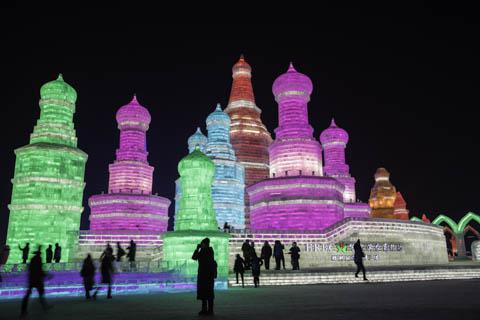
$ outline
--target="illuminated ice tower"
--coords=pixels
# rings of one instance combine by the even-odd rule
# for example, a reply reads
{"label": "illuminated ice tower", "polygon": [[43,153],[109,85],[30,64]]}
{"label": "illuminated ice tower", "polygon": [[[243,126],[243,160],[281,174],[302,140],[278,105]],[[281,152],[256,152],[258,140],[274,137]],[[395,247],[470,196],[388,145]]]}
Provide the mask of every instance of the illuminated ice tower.
{"label": "illuminated ice tower", "polygon": [[[268,148],[272,140],[270,134],[262,122],[260,117],[261,111],[256,105],[251,81],[251,68],[242,55],[236,64],[232,67],[232,75],[233,81],[228,105],[225,111],[231,118],[230,138],[238,161],[245,167],[245,186],[247,187],[269,176],[269,161]],[[249,201],[248,194],[245,192],[245,222],[247,229],[250,225],[248,207],[249,209]]]}
{"label": "illuminated ice tower", "polygon": [[270,177],[295,176],[322,176],[321,147],[319,143],[313,136],[313,130],[308,121],[308,104],[312,90],[312,81],[305,75],[296,71],[291,63],[288,71],[276,79],[273,85],[273,93],[278,104],[279,125],[275,130],[275,140],[271,145],[269,149],[270,159]]}
{"label": "illuminated ice tower", "polygon": [[178,210],[175,217],[174,232],[168,232],[163,235],[163,262],[168,269],[176,269],[182,273],[193,274],[197,272],[198,263],[191,259],[192,253],[203,238],[208,237],[213,248],[218,266],[218,274],[223,277],[228,276],[228,234],[219,231],[214,210],[211,192],[215,171],[215,166],[212,160],[200,151],[199,145],[195,150],[181,160],[178,165],[178,169],[180,176],[180,183],[182,190]]}
{"label": "illuminated ice tower", "polygon": [[216,217],[219,226],[222,228],[225,222],[237,229],[245,229],[244,196],[244,167],[236,161],[235,153],[230,142],[230,117],[222,111],[219,103],[214,111],[208,116],[206,122],[208,133],[208,138],[206,146],[206,155],[212,159],[215,165],[215,175],[212,187],[212,195]]}
{"label": "illuminated ice tower", "polygon": [[[197,129],[195,133],[191,135],[188,139],[188,147],[189,153],[193,152],[198,145],[200,151],[204,153],[205,153],[205,149],[207,142],[207,138],[202,132],[199,126]],[[177,214],[178,210],[181,193],[180,178],[178,178],[175,182],[175,215]]]}
{"label": "illuminated ice tower", "polygon": [[118,110],[116,116],[120,133],[120,140],[119,147],[116,152],[116,160],[109,167],[109,181],[108,194],[93,195],[89,200],[89,205],[91,210],[90,219],[90,228],[92,232],[101,231],[147,231],[159,233],[167,231],[168,221],[168,208],[171,200],[152,194],[152,182],[154,168],[149,165],[147,158],[148,154],[147,150],[146,135],[151,119],[150,115],[147,109],[140,105],[134,95],[132,101]]}
{"label": "illuminated ice tower", "polygon": [[87,156],[84,152],[77,148],[77,141],[73,121],[77,92],[59,75],[57,79],[42,86],[40,90],[40,117],[30,137],[30,144],[15,150],[16,160],[11,203],[9,207],[10,212],[7,241],[11,248],[9,263],[21,262],[21,253],[18,249],[18,245],[24,246],[26,242],[30,242],[32,249],[36,249],[36,245],[42,245],[44,249],[49,244],[59,243],[62,248],[62,261],[70,260],[78,239],[84,187],[84,172]]}
{"label": "illuminated ice tower", "polygon": [[383,218],[394,219],[394,205],[397,192],[395,187],[393,185],[389,180],[390,174],[385,168],[378,168],[374,176],[375,180],[375,183],[371,190],[369,201],[370,207],[372,208],[371,215],[374,218]]}
{"label": "illuminated ice tower", "polygon": [[345,187],[337,179],[322,176],[321,153],[320,143],[313,137],[313,130],[308,121],[308,113],[307,106],[312,90],[312,83],[307,76],[298,72],[290,65],[288,71],[277,78],[273,85],[273,93],[279,106],[279,127],[275,130],[276,136],[269,149],[270,155],[270,179],[263,180],[247,188],[250,199],[251,225],[253,230],[321,230],[344,218],[343,207],[343,194]]}
{"label": "illuminated ice tower", "polygon": [[355,179],[349,174],[349,167],[346,163],[345,156],[345,150],[349,137],[346,131],[336,125],[334,119],[332,119],[330,126],[321,133],[320,140],[323,148],[325,165],[324,166],[324,172],[326,176],[334,177],[335,178],[344,184],[345,188],[344,195],[344,202],[351,203],[356,201],[355,188]]}

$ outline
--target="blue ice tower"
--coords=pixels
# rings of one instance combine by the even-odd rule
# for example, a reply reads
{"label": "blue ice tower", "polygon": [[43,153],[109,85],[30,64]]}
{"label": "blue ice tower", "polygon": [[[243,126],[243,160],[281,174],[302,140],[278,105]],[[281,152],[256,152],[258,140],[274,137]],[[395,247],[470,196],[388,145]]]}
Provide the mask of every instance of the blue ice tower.
{"label": "blue ice tower", "polygon": [[210,114],[206,120],[208,135],[205,151],[206,155],[212,159],[215,165],[215,175],[212,187],[212,197],[218,225],[221,229],[226,222],[235,229],[245,229],[245,213],[244,198],[245,178],[244,167],[237,161],[234,150],[230,142],[230,126],[231,122],[230,118],[226,113],[222,111],[220,104],[217,104],[215,111]]}

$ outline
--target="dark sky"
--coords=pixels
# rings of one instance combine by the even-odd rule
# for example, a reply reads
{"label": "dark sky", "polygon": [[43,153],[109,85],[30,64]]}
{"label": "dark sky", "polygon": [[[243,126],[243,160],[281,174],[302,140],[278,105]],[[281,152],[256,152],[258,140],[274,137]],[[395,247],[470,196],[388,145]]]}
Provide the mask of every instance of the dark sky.
{"label": "dark sky", "polygon": [[149,161],[155,168],[153,190],[160,195],[173,199],[177,162],[187,153],[186,140],[205,119],[218,102],[226,106],[231,84],[231,68],[242,52],[253,69],[253,84],[257,105],[263,110],[262,119],[272,133],[277,124],[277,107],[271,92],[272,82],[293,62],[297,70],[310,76],[315,88],[308,108],[316,139],[332,118],[351,135],[346,155],[353,175],[356,179],[358,197],[366,202],[373,183],[373,175],[377,167],[384,166],[390,171],[393,184],[401,191],[414,215],[426,213],[431,217],[444,213],[458,219],[468,211],[480,212],[478,198],[478,160],[475,154],[478,146],[479,64],[478,36],[480,29],[472,8],[432,8],[420,3],[416,7],[369,10],[360,7],[324,9],[311,24],[243,24],[230,13],[236,25],[165,25],[125,20],[120,24],[98,25],[85,19],[60,21],[52,19],[28,23],[3,19],[1,23],[2,37],[1,82],[2,96],[0,136],[1,167],[0,178],[0,244],[5,238],[15,157],[13,150],[27,143],[39,114],[39,89],[42,84],[56,78],[59,71],[78,92],[77,109],[74,120],[80,148],[88,153],[82,227],[88,228],[88,196],[107,190],[108,164],[113,161],[118,142],[115,114],[118,108],[129,102],[134,92],[153,117],[148,135]]}

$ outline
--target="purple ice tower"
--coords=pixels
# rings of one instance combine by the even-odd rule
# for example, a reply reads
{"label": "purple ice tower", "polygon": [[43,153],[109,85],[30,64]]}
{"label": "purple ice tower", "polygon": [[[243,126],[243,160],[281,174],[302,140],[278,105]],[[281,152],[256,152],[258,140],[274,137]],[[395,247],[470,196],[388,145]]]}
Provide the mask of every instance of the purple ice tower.
{"label": "purple ice tower", "polygon": [[276,138],[269,148],[270,166],[270,178],[261,181],[247,188],[250,199],[251,229],[256,232],[266,230],[280,230],[300,232],[306,230],[322,230],[347,217],[368,217],[370,210],[368,204],[356,202],[355,191],[355,179],[349,175],[349,167],[345,161],[345,148],[348,141],[348,133],[335,125],[333,119],[330,127],[323,131],[321,138],[324,152],[325,166],[322,168],[322,146],[313,136],[313,129],[308,122],[308,104],[312,90],[312,82],[306,75],[297,72],[291,64],[288,71],[277,78],[273,85],[273,93],[278,104],[279,116],[279,127],[275,130]]}
{"label": "purple ice tower", "polygon": [[273,93],[279,106],[279,127],[275,130],[276,138],[269,148],[270,164],[270,178],[259,182],[246,189],[250,197],[251,226],[254,231],[267,230],[321,230],[342,219],[344,205],[343,201],[344,185],[333,177],[323,177],[320,143],[313,137],[313,130],[308,121],[308,104],[312,90],[312,82],[307,76],[298,72],[290,65],[288,71],[276,79],[273,85]]}
{"label": "purple ice tower", "polygon": [[313,130],[308,121],[308,104],[312,90],[312,81],[305,75],[296,71],[291,63],[288,71],[276,79],[273,85],[273,93],[279,106],[279,126],[275,130],[276,139],[269,148],[270,164],[270,178],[290,176],[322,176],[321,147],[319,143],[313,136]]}
{"label": "purple ice tower", "polygon": [[120,132],[120,143],[116,153],[116,160],[109,167],[109,183],[108,194],[93,195],[89,199],[89,205],[91,210],[90,219],[90,228],[92,232],[101,231],[137,231],[166,232],[168,223],[168,210],[171,200],[152,194],[152,179],[154,168],[149,165],[147,158],[148,154],[147,150],[146,135],[151,119],[150,115],[147,109],[140,105],[134,96],[132,101],[118,110],[116,118]]}

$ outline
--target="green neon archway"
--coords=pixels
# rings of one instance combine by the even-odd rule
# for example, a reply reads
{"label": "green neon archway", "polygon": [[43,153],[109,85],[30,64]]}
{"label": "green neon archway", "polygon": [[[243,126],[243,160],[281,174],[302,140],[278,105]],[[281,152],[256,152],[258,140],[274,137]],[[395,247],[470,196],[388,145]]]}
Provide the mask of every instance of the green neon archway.
{"label": "green neon archway", "polygon": [[452,230],[455,234],[459,233],[461,230],[459,229],[459,225],[452,219],[449,217],[445,215],[442,214],[438,216],[432,221],[432,224],[439,225],[443,222],[445,222]]}
{"label": "green neon archway", "polygon": [[[438,216],[433,220],[432,224],[439,225],[444,222],[449,226],[454,233],[463,233],[468,224],[473,220],[479,223],[480,223],[480,216],[472,212],[468,212],[466,215],[461,218],[458,224],[452,219],[451,218],[447,216],[442,214]],[[410,220],[413,221],[423,222],[423,220],[417,217],[411,217]]]}
{"label": "green neon archway", "polygon": [[460,229],[463,233],[465,229],[472,219],[473,220],[479,223],[480,223],[480,216],[472,212],[469,212],[460,220],[459,225],[459,231]]}

